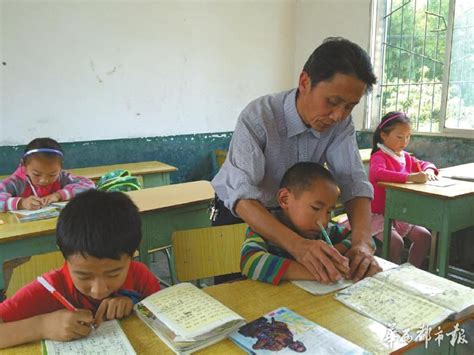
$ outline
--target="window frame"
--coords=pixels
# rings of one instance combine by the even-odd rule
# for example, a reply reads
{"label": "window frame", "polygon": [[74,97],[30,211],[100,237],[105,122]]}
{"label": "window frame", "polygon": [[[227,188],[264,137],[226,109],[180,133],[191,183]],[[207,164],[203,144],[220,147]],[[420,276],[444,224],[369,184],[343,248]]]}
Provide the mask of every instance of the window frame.
{"label": "window frame", "polygon": [[[363,126],[365,130],[374,131],[380,121],[381,94],[382,92],[380,83],[383,77],[385,48],[382,43],[385,38],[385,34],[387,30],[388,21],[384,21],[384,16],[386,12],[386,4],[387,0],[371,0],[371,21],[370,44],[370,53],[375,74],[378,79],[377,83],[373,87],[367,98],[367,111]],[[446,48],[444,62],[444,70],[442,82],[442,88],[440,108],[440,113],[439,132],[414,132],[412,134],[430,136],[448,136],[464,138],[473,138],[474,134],[474,130],[451,128],[446,128],[445,123],[449,84],[451,54],[456,0],[449,0],[447,27]]]}

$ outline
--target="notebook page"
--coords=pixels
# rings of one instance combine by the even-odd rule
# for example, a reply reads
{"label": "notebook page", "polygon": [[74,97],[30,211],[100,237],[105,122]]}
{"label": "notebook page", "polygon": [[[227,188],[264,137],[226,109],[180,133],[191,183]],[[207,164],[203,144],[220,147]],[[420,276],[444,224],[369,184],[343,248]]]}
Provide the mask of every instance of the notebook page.
{"label": "notebook page", "polygon": [[221,326],[230,321],[243,319],[239,315],[228,308],[190,283],[182,283],[162,290],[144,299],[141,303],[147,307],[154,315],[177,335],[175,341],[186,340],[192,340],[198,336],[209,332],[217,327]]}
{"label": "notebook page", "polygon": [[398,331],[402,332],[408,328],[413,333],[425,326],[433,326],[438,324],[450,316],[452,311],[437,305],[417,296],[409,294],[390,284],[384,283],[374,278],[370,277],[358,282],[352,286],[341,291],[336,294],[336,299],[359,312],[383,324],[388,327],[392,327]]}
{"label": "notebook page", "polygon": [[[348,280],[344,279],[334,283],[326,284],[321,283],[316,281],[296,280],[290,281],[297,286],[315,295],[322,295],[345,288],[350,286],[354,284],[353,280]],[[386,260],[376,256],[373,256],[378,263],[382,270],[386,270],[397,267],[398,265]]]}
{"label": "notebook page", "polygon": [[315,295],[323,295],[335,291],[342,289],[349,286],[353,284],[353,281],[344,279],[337,282],[332,283],[328,284],[324,284],[316,281],[298,280],[290,281],[295,285]]}
{"label": "notebook page", "polygon": [[452,310],[458,313],[474,304],[474,290],[470,288],[449,280],[419,269],[410,264],[406,263],[397,268],[374,275],[374,277],[384,282],[388,282],[394,285],[402,288],[412,293],[428,299],[432,302],[444,307]]}
{"label": "notebook page", "polygon": [[440,187],[446,187],[451,186],[456,184],[456,181],[451,180],[447,179],[439,179],[441,180],[426,181],[425,184],[428,185]]}
{"label": "notebook page", "polygon": [[98,329],[93,330],[89,336],[85,338],[66,342],[53,341],[45,340],[46,353],[49,355],[54,354],[72,354],[109,355],[136,354],[128,339],[117,321],[113,320],[102,323]]}

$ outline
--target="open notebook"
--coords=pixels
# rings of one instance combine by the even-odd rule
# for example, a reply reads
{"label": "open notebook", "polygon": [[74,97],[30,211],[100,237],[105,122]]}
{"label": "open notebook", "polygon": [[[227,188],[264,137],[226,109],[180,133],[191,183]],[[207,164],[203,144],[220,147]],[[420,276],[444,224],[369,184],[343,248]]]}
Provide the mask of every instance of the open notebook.
{"label": "open notebook", "polygon": [[[312,281],[300,280],[292,281],[292,283],[301,288],[315,295],[322,295],[342,289],[350,286],[354,284],[354,281],[344,279],[334,283],[326,284],[321,283],[316,281]],[[398,265],[384,259],[375,256],[375,258],[382,269],[382,270],[386,270],[397,267]]]}
{"label": "open notebook", "polygon": [[42,345],[43,354],[66,354],[103,355],[136,354],[125,334],[116,320],[113,320],[102,323],[100,327],[92,331],[88,337],[81,339],[65,342],[45,340]]}
{"label": "open notebook", "polygon": [[379,322],[400,332],[407,330],[412,334],[424,327],[434,327],[446,319],[458,319],[474,312],[474,290],[470,288],[421,270],[407,263],[395,268],[377,274],[372,277],[366,278],[336,294],[336,299],[353,309]]}
{"label": "open notebook", "polygon": [[160,338],[170,348],[177,353],[189,353],[210,345],[225,338],[230,333],[245,323],[243,318],[192,284],[188,283],[181,283],[160,291],[144,299],[135,306],[136,315],[145,322]]}

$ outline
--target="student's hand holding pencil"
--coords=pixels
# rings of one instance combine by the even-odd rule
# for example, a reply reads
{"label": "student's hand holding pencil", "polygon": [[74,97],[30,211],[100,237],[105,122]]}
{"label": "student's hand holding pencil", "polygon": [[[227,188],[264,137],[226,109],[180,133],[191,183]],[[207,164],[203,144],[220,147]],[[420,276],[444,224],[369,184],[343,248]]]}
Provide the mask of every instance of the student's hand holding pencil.
{"label": "student's hand holding pencil", "polygon": [[406,180],[416,183],[426,183],[428,180],[428,175],[424,172],[415,172],[417,173],[412,173],[408,175],[408,179]]}
{"label": "student's hand holding pencil", "polygon": [[22,198],[20,199],[18,205],[18,209],[35,210],[39,209],[43,207],[43,199],[35,196],[28,196],[30,197]]}
{"label": "student's hand holding pencil", "polygon": [[75,339],[79,339],[88,336],[92,330],[91,324],[93,324],[94,319],[90,310],[79,309],[75,311],[71,311],[66,309],[62,309],[57,311],[39,316],[41,319],[42,339],[49,339],[59,341],[69,341]]}

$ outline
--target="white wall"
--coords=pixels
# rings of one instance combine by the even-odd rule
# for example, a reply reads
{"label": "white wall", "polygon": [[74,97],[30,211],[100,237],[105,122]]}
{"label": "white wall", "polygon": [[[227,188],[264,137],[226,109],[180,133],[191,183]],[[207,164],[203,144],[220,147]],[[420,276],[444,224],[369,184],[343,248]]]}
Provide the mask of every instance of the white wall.
{"label": "white wall", "polygon": [[74,141],[228,131],[233,130],[238,114],[249,101],[261,95],[294,87],[301,67],[311,51],[328,35],[344,35],[368,48],[369,29],[368,12],[370,0],[317,0],[313,1],[291,0],[139,0],[118,1],[110,0],[64,0],[48,1],[0,0],[0,60],[8,64],[0,66],[0,145],[24,144],[36,136],[50,136],[62,141]]}
{"label": "white wall", "polygon": [[[342,36],[356,43],[369,52],[370,28],[371,0],[298,0],[296,6],[296,26],[295,30],[296,36],[295,44],[296,46],[294,76],[298,75],[307,59],[314,50],[325,38],[333,36]],[[366,105],[365,97],[353,111],[353,116],[357,130],[362,128]]]}

